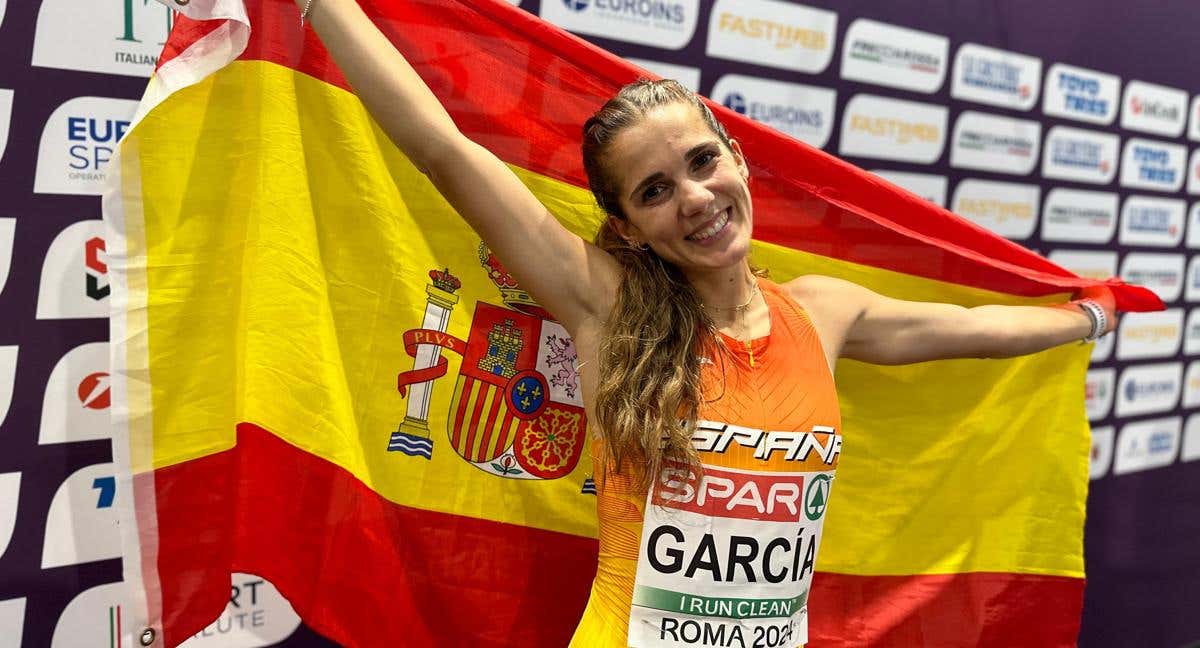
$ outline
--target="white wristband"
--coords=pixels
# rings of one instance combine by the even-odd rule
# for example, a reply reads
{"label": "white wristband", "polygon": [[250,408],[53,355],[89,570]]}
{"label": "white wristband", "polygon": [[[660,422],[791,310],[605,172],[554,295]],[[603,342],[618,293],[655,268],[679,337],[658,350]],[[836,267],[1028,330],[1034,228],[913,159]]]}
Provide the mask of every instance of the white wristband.
{"label": "white wristband", "polygon": [[1094,342],[1105,334],[1107,329],[1107,316],[1103,308],[1098,303],[1091,299],[1085,299],[1074,302],[1090,317],[1092,324],[1091,332],[1081,340],[1085,343]]}

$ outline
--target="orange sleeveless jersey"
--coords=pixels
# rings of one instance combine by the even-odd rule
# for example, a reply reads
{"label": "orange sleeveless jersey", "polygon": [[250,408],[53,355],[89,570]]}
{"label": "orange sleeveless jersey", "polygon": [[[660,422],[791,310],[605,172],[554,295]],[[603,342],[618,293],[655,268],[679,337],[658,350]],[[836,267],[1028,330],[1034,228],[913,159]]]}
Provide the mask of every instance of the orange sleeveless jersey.
{"label": "orange sleeveless jersey", "polygon": [[[704,402],[694,443],[704,468],[700,476],[682,466],[668,467],[654,484],[651,495],[632,489],[627,471],[606,477],[596,469],[599,525],[599,565],[586,609],[570,646],[574,647],[744,646],[795,647],[807,642],[807,600],[826,507],[841,445],[840,416],[834,383],[815,330],[804,311],[777,285],[761,279],[759,284],[771,315],[771,334],[750,344],[726,338],[727,351],[713,352],[703,366]],[[595,441],[592,455],[603,457],[603,442]]]}

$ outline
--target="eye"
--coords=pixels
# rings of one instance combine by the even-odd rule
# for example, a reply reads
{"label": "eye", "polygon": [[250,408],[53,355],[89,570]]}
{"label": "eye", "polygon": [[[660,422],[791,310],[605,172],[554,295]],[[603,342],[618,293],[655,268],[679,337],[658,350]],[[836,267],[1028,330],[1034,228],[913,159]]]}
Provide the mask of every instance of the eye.
{"label": "eye", "polygon": [[641,196],[642,201],[647,203],[651,202],[665,194],[666,190],[665,186],[661,184],[654,184],[645,188],[642,193]]}
{"label": "eye", "polygon": [[694,170],[697,170],[705,167],[717,159],[718,153],[714,151],[704,151],[695,156],[692,161],[692,166]]}

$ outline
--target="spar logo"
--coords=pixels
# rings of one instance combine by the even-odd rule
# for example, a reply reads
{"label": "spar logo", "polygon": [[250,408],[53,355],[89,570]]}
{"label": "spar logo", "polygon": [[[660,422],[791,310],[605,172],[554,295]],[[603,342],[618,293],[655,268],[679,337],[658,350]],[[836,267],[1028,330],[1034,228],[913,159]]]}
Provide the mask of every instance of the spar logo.
{"label": "spar logo", "polygon": [[1175,407],[1179,400],[1182,383],[1182,362],[1130,366],[1122,372],[1118,387],[1119,397],[1116,402],[1116,416],[1123,417],[1167,411]]}
{"label": "spar logo", "polygon": [[1110,183],[1116,172],[1116,162],[1119,139],[1117,135],[1059,126],[1054,126],[1047,134],[1043,157],[1043,175],[1052,178],[1100,184]]}
{"label": "spar logo", "polygon": [[1117,76],[1058,63],[1051,66],[1046,79],[1043,110],[1048,115],[1101,124],[1110,124],[1115,118],[1120,81]]}
{"label": "spar logo", "polygon": [[1181,200],[1134,195],[1126,199],[1122,209],[1119,242],[1123,244],[1174,247],[1182,240],[1185,217],[1185,202]]}
{"label": "spar logo", "polygon": [[34,188],[35,193],[101,195],[105,178],[105,167],[114,154],[117,144],[129,129],[138,102],[129,100],[99,97],[80,97],[69,100],[57,108],[46,122],[40,141]]}
{"label": "spar logo", "polygon": [[709,56],[813,74],[823,71],[831,61],[836,30],[837,15],[833,12],[777,0],[717,0],[710,16],[706,52]]}
{"label": "spar logo", "polygon": [[1085,385],[1085,405],[1088,419],[1092,421],[1102,419],[1107,416],[1113,401],[1113,390],[1115,378],[1115,370],[1110,368],[1102,369],[1088,370]]}
{"label": "spar logo", "polygon": [[1121,184],[1125,186],[1171,192],[1177,191],[1183,186],[1186,152],[1185,146],[1134,138],[1126,141],[1122,158]]}
{"label": "spar logo", "polygon": [[76,3],[71,0],[43,0],[38,16],[31,64],[37,66],[100,73],[149,77],[157,64],[159,55],[173,24],[174,13],[166,6],[152,0],[119,0],[107,3]]}
{"label": "spar logo", "polygon": [[847,30],[846,41],[843,51],[841,74],[843,78],[927,93],[935,92],[942,84],[947,70],[948,39],[943,36],[861,18],[854,21]]}
{"label": "spar logo", "polygon": [[37,319],[103,318],[109,315],[108,299],[110,288],[105,257],[104,226],[101,220],[87,220],[72,224],[63,230],[52,242],[44,260],[40,279],[37,312]]}
{"label": "spar logo", "polygon": [[1178,452],[1182,423],[1181,417],[1168,417],[1127,424],[1120,431],[1117,442],[1113,468],[1113,474],[1119,475],[1166,466],[1173,463]]}
{"label": "spar logo", "polygon": [[13,90],[0,88],[0,161],[2,161],[7,144],[11,120],[13,97]]}
{"label": "spar logo", "polygon": [[698,0],[547,0],[541,3],[540,17],[571,31],[629,42],[671,49],[681,49],[692,39],[698,18]]}
{"label": "spar logo", "polygon": [[[1089,243],[1109,243],[1117,228],[1118,198],[1117,193],[1087,191],[1056,187],[1050,191],[1043,206],[1042,239],[1049,241],[1082,242]],[[1115,274],[1115,268],[1099,279],[1104,279]]]}
{"label": "spar logo", "polygon": [[1170,137],[1177,137],[1182,134],[1186,124],[1187,94],[1184,90],[1133,80],[1125,88],[1121,121],[1121,127],[1154,133]]}
{"label": "spar logo", "polygon": [[1037,121],[1007,118],[973,111],[964,111],[958,118],[955,125],[950,158],[951,166],[1020,175],[1027,175],[1035,168],[1040,150],[1041,126]]}
{"label": "spar logo", "polygon": [[721,100],[724,105],[732,110],[814,146],[821,147],[827,142],[832,129],[832,120],[836,96],[836,91],[818,87],[731,74],[723,77],[716,83],[711,95]]}
{"label": "spar logo", "polygon": [[1041,59],[971,43],[966,43],[959,48],[954,63],[951,91],[951,97],[1012,109],[1029,110],[1035,104],[1040,87]]}
{"label": "spar logo", "polygon": [[945,106],[892,99],[878,96],[861,94],[853,97],[848,103],[844,111],[839,149],[841,154],[911,162],[930,163],[937,161],[944,149],[948,111]]}
{"label": "spar logo", "polygon": [[478,248],[481,267],[499,292],[505,307],[476,302],[466,341],[448,333],[450,316],[458,304],[462,282],[447,269],[430,271],[423,325],[403,333],[405,350],[414,360],[412,369],[399,373],[398,390],[406,400],[406,416],[389,438],[388,451],[431,460],[435,442],[428,421],[437,382],[449,372],[444,351],[462,355],[461,368],[451,392],[443,391],[437,400],[449,399],[446,439],[459,457],[488,474],[514,479],[555,479],[567,475],[576,467],[586,438],[586,419],[580,394],[574,343],[563,328],[518,285],[483,243]]}

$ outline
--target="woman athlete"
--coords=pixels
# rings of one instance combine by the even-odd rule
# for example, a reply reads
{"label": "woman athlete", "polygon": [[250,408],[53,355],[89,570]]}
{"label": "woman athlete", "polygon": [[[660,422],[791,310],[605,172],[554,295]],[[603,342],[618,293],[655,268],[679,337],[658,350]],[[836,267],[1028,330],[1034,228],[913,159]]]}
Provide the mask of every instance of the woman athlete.
{"label": "woman athlete", "polygon": [[462,134],[433,94],[353,0],[296,0],[362,102],[399,149],[427,176],[519,281],[571,334],[578,352],[583,398],[592,429],[600,530],[600,563],[573,646],[800,645],[807,640],[807,597],[829,489],[842,440],[832,369],[840,356],[885,365],[953,358],[996,358],[1028,354],[1109,331],[1115,323],[1114,299],[1106,287],[1085,291],[1087,300],[1052,306],[983,306],[974,308],[891,299],[846,281],[812,274],[778,285],[758,277],[747,261],[753,221],[748,167],[742,150],[694,93],[671,81],[638,82],[625,87],[584,125],[583,157],[590,188],[608,216],[592,244],[568,232],[500,160]]}

